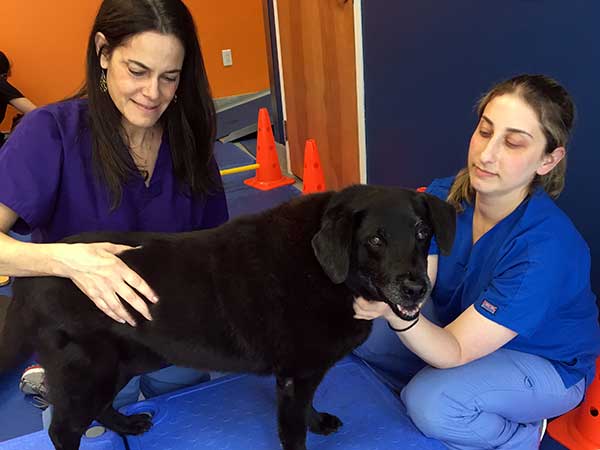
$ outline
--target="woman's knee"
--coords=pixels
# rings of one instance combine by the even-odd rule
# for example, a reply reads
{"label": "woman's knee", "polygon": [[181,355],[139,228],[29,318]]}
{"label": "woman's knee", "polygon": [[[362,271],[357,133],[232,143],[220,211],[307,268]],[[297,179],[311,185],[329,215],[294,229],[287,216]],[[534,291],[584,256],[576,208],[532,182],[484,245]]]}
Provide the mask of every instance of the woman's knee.
{"label": "woman's knee", "polygon": [[407,410],[408,415],[419,430],[428,437],[443,440],[447,438],[445,430],[451,430],[461,426],[462,422],[471,418],[477,412],[456,399],[448,389],[448,385],[443,382],[444,370],[427,367],[419,372],[406,386],[401,393],[402,400]]}

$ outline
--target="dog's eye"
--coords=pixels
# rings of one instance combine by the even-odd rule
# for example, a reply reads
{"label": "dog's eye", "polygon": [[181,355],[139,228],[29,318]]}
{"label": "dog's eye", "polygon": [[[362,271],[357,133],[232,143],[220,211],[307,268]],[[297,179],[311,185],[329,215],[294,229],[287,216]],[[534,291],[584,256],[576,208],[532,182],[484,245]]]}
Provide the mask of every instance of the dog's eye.
{"label": "dog's eye", "polygon": [[416,236],[417,240],[422,241],[423,241],[429,238],[431,233],[430,229],[426,226],[425,225],[421,225],[417,227],[416,232]]}
{"label": "dog's eye", "polygon": [[371,247],[377,248],[383,245],[383,241],[380,237],[376,236],[373,236],[368,239],[368,242]]}

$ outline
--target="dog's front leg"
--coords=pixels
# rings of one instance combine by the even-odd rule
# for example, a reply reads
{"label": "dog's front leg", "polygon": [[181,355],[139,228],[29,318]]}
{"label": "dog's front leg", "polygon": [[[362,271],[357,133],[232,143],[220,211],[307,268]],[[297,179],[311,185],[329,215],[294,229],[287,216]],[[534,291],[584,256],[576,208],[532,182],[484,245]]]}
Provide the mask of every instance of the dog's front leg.
{"label": "dog's front leg", "polygon": [[277,375],[277,382],[278,418],[279,435],[283,450],[306,450],[306,436],[307,432],[309,415],[312,411],[312,400],[316,389],[323,377],[325,373],[320,373],[307,376],[288,376]]}

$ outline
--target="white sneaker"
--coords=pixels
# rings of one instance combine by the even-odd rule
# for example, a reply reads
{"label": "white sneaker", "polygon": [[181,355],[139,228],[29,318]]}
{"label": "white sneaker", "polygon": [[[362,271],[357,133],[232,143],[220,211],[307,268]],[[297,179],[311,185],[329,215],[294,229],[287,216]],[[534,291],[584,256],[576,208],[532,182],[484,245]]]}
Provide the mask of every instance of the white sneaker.
{"label": "white sneaker", "polygon": [[44,368],[37,364],[27,367],[21,376],[19,384],[19,388],[24,394],[31,395],[37,395],[43,397],[45,397],[47,393],[47,389],[45,383],[45,372]]}

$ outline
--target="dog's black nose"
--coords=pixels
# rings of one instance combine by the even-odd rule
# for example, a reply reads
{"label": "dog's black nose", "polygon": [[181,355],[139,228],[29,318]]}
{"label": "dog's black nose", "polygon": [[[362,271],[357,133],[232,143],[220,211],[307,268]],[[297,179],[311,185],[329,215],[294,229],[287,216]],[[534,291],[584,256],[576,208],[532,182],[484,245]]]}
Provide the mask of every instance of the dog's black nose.
{"label": "dog's black nose", "polygon": [[427,283],[424,279],[420,278],[414,278],[410,276],[404,276],[401,281],[400,284],[402,292],[407,298],[414,299],[420,299],[426,295],[427,289]]}

